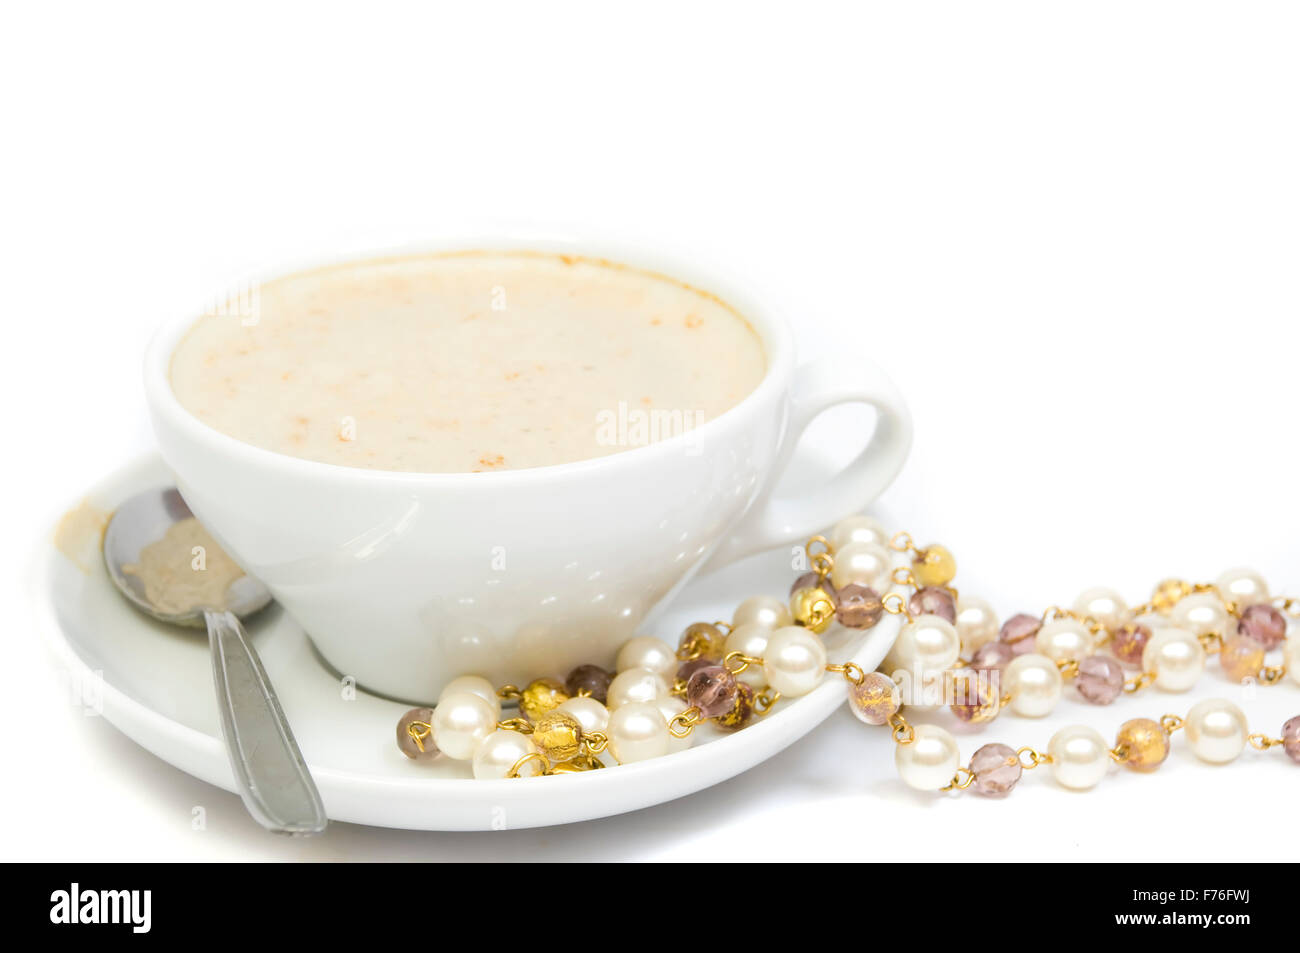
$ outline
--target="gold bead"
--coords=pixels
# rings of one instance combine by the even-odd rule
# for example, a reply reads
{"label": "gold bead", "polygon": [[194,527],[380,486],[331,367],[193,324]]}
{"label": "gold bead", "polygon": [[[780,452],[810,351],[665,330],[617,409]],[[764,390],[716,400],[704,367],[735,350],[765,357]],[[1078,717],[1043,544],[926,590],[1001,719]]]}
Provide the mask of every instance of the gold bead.
{"label": "gold bead", "polygon": [[700,622],[689,625],[679,641],[679,658],[690,660],[701,658],[719,661],[725,654],[724,648],[726,637],[717,626],[709,623]]}
{"label": "gold bead", "polygon": [[956,575],[956,565],[954,557],[944,546],[932,544],[923,549],[912,562],[913,575],[922,587],[937,587],[946,586]]}
{"label": "gold bead", "polygon": [[556,764],[551,768],[550,773],[559,774],[580,773],[603,767],[597,760],[588,755],[583,755],[565,762]]}
{"label": "gold bead", "polygon": [[565,762],[574,758],[580,753],[583,737],[581,725],[575,717],[567,712],[556,710],[552,710],[543,715],[536,721],[531,739],[541,752],[553,763]]}
{"label": "gold bead", "polygon": [[1251,638],[1241,635],[1235,635],[1224,642],[1218,654],[1220,664],[1226,676],[1233,682],[1240,683],[1257,678],[1265,662],[1265,649]]}
{"label": "gold bead", "polygon": [[902,707],[900,687],[890,677],[878,672],[865,673],[861,684],[851,684],[849,688],[849,703],[854,714],[865,723],[873,725],[885,725]]}
{"label": "gold bead", "polygon": [[1160,723],[1150,719],[1138,718],[1125,722],[1121,727],[1117,736],[1117,747],[1124,750],[1123,764],[1131,768],[1141,771],[1151,771],[1158,767],[1168,756],[1170,749],[1169,737]]}
{"label": "gold bead", "polygon": [[737,691],[735,701],[730,711],[713,719],[715,726],[724,731],[735,731],[744,726],[749,720],[753,713],[755,694],[751,686],[743,682],[737,682]]}
{"label": "gold bead", "polygon": [[1192,586],[1185,581],[1177,579],[1166,579],[1157,584],[1152,595],[1151,604],[1158,612],[1167,613],[1183,598],[1192,592]]}
{"label": "gold bead", "polygon": [[791,595],[790,606],[791,613],[796,624],[801,625],[816,633],[821,633],[829,627],[835,616],[835,607],[833,599],[825,589],[819,586],[800,588]]}
{"label": "gold bead", "polygon": [[570,699],[562,683],[552,678],[543,678],[532,681],[522,692],[519,701],[520,710],[529,720],[536,722],[540,717]]}

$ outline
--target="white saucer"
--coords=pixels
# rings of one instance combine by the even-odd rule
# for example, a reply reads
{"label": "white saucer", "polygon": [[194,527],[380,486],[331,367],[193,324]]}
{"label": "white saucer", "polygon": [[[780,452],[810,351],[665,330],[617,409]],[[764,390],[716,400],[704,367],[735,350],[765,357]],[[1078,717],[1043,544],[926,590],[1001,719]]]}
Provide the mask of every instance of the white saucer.
{"label": "white saucer", "polygon": [[[493,781],[473,780],[466,762],[415,763],[402,756],[395,746],[395,724],[407,706],[346,685],[319,660],[303,631],[276,605],[253,620],[249,629],[320,790],[331,820],[414,830],[484,830],[562,824],[628,812],[693,793],[738,774],[776,754],[825,720],[846,699],[843,679],[832,677],[807,697],[781,701],[770,714],[732,735],[698,728],[693,748],[654,760],[577,775]],[[81,508],[65,516],[58,539],[41,542],[35,569],[37,615],[51,646],[87,702],[98,706],[113,725],[155,755],[186,772],[231,792],[235,786],[220,737],[206,639],[202,633],[161,625],[134,611],[112,587],[99,557],[99,528],[119,502],[139,491],[172,483],[169,472],[157,456],[148,456],[106,477],[89,491]],[[763,593],[784,596],[792,581],[791,546],[751,558],[691,583],[655,634],[674,644],[687,623],[727,618],[746,596]],[[851,659],[869,671],[880,663],[898,631],[899,618],[889,615],[854,646],[831,651],[833,662]]]}

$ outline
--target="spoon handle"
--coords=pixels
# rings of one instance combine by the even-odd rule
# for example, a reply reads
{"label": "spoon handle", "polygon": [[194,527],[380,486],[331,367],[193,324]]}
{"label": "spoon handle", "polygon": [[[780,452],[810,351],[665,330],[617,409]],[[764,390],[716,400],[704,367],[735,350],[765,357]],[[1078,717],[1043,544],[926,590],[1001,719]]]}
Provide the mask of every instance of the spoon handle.
{"label": "spoon handle", "polygon": [[238,789],[249,813],[270,831],[309,835],[324,830],[328,822],[319,794],[291,732],[263,666],[237,617],[231,612],[206,611],[205,616],[210,642],[215,686],[225,742]]}

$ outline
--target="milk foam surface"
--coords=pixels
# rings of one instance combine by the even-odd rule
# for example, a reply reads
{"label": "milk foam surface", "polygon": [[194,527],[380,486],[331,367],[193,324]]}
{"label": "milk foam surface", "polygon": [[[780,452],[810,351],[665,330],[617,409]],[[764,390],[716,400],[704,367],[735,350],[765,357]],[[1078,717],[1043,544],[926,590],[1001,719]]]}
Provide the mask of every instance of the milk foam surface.
{"label": "milk foam surface", "polygon": [[173,390],[183,406],[209,426],[242,441],[283,454],[352,467],[417,472],[474,472],[554,465],[618,452],[695,427],[733,407],[755,388],[767,370],[761,341],[745,320],[720,299],[673,279],[609,262],[534,252],[463,252],[353,262],[284,277],[259,286],[253,315],[206,315],[192,327],[173,354],[170,373]]}

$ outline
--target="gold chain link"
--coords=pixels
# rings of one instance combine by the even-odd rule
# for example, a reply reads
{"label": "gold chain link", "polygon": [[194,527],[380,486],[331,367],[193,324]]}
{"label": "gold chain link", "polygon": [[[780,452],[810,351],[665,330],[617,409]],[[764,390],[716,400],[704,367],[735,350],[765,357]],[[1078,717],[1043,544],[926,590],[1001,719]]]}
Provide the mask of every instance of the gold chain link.
{"label": "gold chain link", "polygon": [[691,707],[673,716],[668,723],[668,730],[674,737],[680,739],[688,737],[692,732],[695,726],[704,720],[699,707]]}
{"label": "gold chain link", "polygon": [[[1029,746],[1023,746],[1016,751],[1016,759],[1024,770],[1031,770],[1045,763],[1051,764],[1053,760],[1050,754],[1040,752]],[[1028,756],[1028,762],[1025,761]]]}
{"label": "gold chain link", "polygon": [[915,731],[900,712],[895,712],[888,717],[887,724],[891,727],[893,740],[898,744],[903,745],[914,743],[915,737]]}
{"label": "gold chain link", "polygon": [[[734,651],[727,654],[721,664],[733,675],[737,675],[747,670],[751,665],[760,666],[764,664],[764,659],[749,656],[739,651]],[[733,667],[734,663],[739,663],[739,667]]]}
{"label": "gold chain link", "polygon": [[421,753],[426,752],[424,741],[432,736],[432,726],[428,723],[420,721],[412,721],[407,724],[406,729],[408,735]]}
{"label": "gold chain link", "polygon": [[1154,683],[1156,676],[1155,672],[1144,672],[1135,678],[1125,681],[1123,688],[1124,693],[1132,694],[1142,690]]}
{"label": "gold chain link", "polygon": [[976,779],[975,774],[967,767],[958,767],[953,779],[949,784],[940,789],[941,791],[958,790],[963,790],[971,786]]}
{"label": "gold chain link", "polygon": [[827,672],[843,674],[846,680],[856,686],[860,686],[865,682],[866,674],[860,666],[854,663],[851,662],[843,664],[828,664],[825,669]]}
{"label": "gold chain link", "polygon": [[753,707],[754,712],[761,717],[769,713],[775,705],[781,699],[781,694],[772,690],[769,686],[755,696]]}

